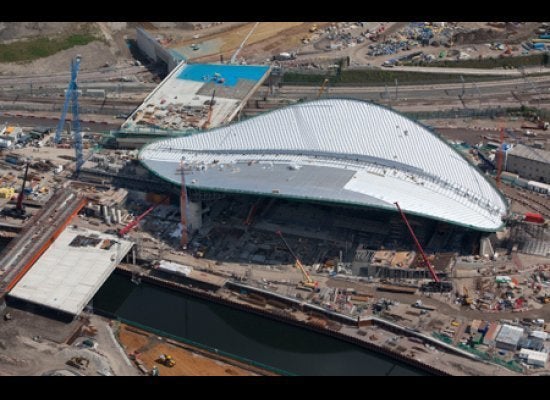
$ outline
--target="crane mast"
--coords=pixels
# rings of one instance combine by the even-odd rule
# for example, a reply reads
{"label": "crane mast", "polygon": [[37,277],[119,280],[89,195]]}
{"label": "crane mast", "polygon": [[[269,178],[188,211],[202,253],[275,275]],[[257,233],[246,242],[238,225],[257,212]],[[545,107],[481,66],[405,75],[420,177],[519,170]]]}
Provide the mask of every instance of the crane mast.
{"label": "crane mast", "polygon": [[180,205],[181,223],[181,239],[180,243],[183,249],[186,249],[188,244],[188,238],[187,215],[187,196],[185,180],[184,167],[184,163],[183,159],[180,161],[181,177]]}
{"label": "crane mast", "polygon": [[497,165],[496,184],[498,189],[500,189],[501,181],[502,165],[503,161],[504,145],[504,128],[500,128],[500,137],[499,148],[496,154],[497,158]]}
{"label": "crane mast", "polygon": [[16,211],[20,213],[21,214],[25,214],[23,207],[23,204],[24,192],[27,179],[28,176],[29,162],[27,162],[23,180],[21,190],[18,196],[16,206]]}
{"label": "crane mast", "polygon": [[61,140],[61,134],[65,124],[69,103],[71,100],[72,122],[72,128],[74,136],[76,159],[76,173],[78,174],[84,162],[83,154],[82,137],[79,115],[78,94],[77,78],[81,60],[81,56],[77,55],[71,62],[71,79],[65,95],[65,101],[63,107],[61,116],[56,131],[54,140],[56,144],[59,144]]}

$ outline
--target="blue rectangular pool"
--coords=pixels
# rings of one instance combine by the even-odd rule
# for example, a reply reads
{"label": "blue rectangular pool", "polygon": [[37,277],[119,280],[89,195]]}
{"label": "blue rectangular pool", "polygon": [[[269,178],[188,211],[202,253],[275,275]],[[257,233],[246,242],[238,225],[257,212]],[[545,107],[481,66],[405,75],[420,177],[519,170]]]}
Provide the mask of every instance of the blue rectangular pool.
{"label": "blue rectangular pool", "polygon": [[269,68],[268,66],[231,65],[203,64],[190,64],[185,67],[177,78],[207,83],[213,81],[219,84],[232,87],[236,85],[239,79],[243,79],[257,81],[262,78]]}

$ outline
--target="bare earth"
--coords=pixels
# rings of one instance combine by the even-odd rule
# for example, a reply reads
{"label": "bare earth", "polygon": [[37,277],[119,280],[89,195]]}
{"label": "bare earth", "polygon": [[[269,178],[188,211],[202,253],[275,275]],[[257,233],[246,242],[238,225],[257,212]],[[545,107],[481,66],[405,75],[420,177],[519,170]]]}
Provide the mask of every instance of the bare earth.
{"label": "bare earth", "polygon": [[[151,370],[153,366],[157,366],[161,376],[248,376],[257,375],[252,372],[216,359],[209,358],[185,348],[174,345],[166,342],[160,338],[146,332],[140,331],[126,325],[122,324],[119,333],[119,340],[126,349],[127,353],[139,352],[139,357],[144,363],[147,369]],[[175,366],[170,368],[161,364],[156,361],[162,353],[171,355],[176,362]]]}

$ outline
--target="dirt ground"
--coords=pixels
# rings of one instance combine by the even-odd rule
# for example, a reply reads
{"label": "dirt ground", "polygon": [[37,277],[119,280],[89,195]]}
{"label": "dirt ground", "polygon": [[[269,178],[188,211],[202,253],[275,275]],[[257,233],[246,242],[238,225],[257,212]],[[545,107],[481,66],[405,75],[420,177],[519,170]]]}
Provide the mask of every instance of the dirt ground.
{"label": "dirt ground", "polygon": [[82,55],[81,71],[92,70],[97,70],[106,64],[113,65],[118,62],[117,58],[111,51],[109,46],[99,41],[95,41],[83,46],[76,46],[66,50],[61,51],[51,56],[38,59],[28,63],[0,63],[0,75],[26,76],[39,75],[49,75],[64,72],[68,72],[70,68],[70,60],[77,55]]}
{"label": "dirt ground", "polygon": [[76,22],[0,22],[0,43],[8,43],[16,40],[36,37],[39,36],[45,36],[56,35],[76,30],[84,24]]}
{"label": "dirt ground", "polygon": [[[261,22],[248,39],[239,57],[243,57],[249,60],[262,61],[269,58],[273,55],[299,46],[303,37],[310,35],[309,29],[315,23],[311,22],[304,23],[302,22]],[[200,36],[198,39],[188,38],[174,42],[169,46],[173,48],[187,46],[193,43],[199,44],[205,41],[209,41],[217,39],[221,40],[221,45],[217,50],[213,50],[210,54],[195,58],[195,61],[217,61],[222,53],[224,57],[229,58],[239,46],[254,26],[255,23],[246,23],[248,24],[233,26],[228,29],[210,34],[203,34],[198,30],[196,34]],[[330,23],[316,23],[320,29]]]}
{"label": "dirt ground", "polygon": [[[151,370],[153,366],[157,366],[161,376],[252,376],[257,374],[241,368],[213,358],[209,358],[185,348],[174,345],[166,342],[161,338],[153,335],[122,324],[119,331],[119,340],[129,354],[138,351],[139,357],[144,363],[147,369]],[[156,361],[162,353],[171,355],[176,362],[175,366],[171,368],[165,366]]]}
{"label": "dirt ground", "polygon": [[[255,22],[225,22],[221,24],[201,23],[208,28],[197,29],[200,23],[102,22],[95,23],[57,22],[0,22],[0,43],[7,43],[22,39],[40,36],[56,36],[77,30],[85,26],[97,33],[101,41],[96,41],[84,46],[78,46],[29,63],[0,63],[0,74],[9,75],[40,75],[66,71],[71,58],[78,54],[83,55],[82,70],[93,70],[107,64],[111,66],[134,60],[126,40],[136,38],[136,27],[146,28],[153,36],[165,41],[164,46],[177,50],[195,62],[218,62],[222,54],[227,61],[254,27]],[[330,61],[340,57],[350,56],[352,66],[373,65],[380,65],[386,60],[396,56],[392,55],[375,57],[367,56],[367,48],[372,42],[368,40],[355,46],[326,52],[314,44],[317,34],[309,31],[315,23],[321,32],[332,22],[260,22],[239,54],[239,59],[244,59],[249,63],[263,63],[274,55],[284,52],[298,51],[299,63]],[[495,41],[503,41],[507,43],[518,43],[531,37],[538,23],[527,23],[515,27],[501,28],[490,26],[483,22],[467,22],[456,24],[470,31],[457,34],[456,48],[470,52],[472,57],[483,56],[499,56],[503,51],[489,49],[485,44]],[[389,36],[407,24],[406,23],[386,23],[385,35]],[[437,56],[441,49],[438,47],[422,49]],[[306,46],[301,42],[304,37],[312,38],[312,42]],[[201,48],[196,52],[190,49],[192,44],[198,44]],[[373,30],[380,24],[372,22],[367,26]],[[518,48],[517,53],[523,50],[518,46],[514,46]]]}
{"label": "dirt ground", "polygon": [[516,44],[532,36],[532,31],[540,24],[536,22],[529,22],[516,27],[507,24],[501,27],[497,26],[491,26],[484,22],[459,22],[458,24],[462,27],[472,31],[465,33],[461,33],[457,34],[456,41],[457,44],[474,44],[489,43],[492,41],[505,40],[509,44]]}
{"label": "dirt ground", "polygon": [[[92,337],[80,330],[81,326],[87,323],[83,320],[75,320],[68,323],[52,319],[50,313],[46,316],[37,313],[40,309],[35,309],[31,311],[8,307],[5,312],[9,312],[12,316],[12,320],[8,321],[0,318],[0,376],[24,376],[55,375],[59,371],[69,371],[69,375],[138,375],[137,368],[124,359],[124,355],[120,350],[112,335],[108,333],[109,329],[109,321],[92,315],[92,324],[97,329],[97,333]],[[67,366],[66,361],[74,357],[84,357],[90,362],[86,369],[77,369]],[[87,338],[93,340],[97,345],[97,349],[89,349],[78,344]],[[71,338],[76,339],[73,343]]]}
{"label": "dirt ground", "polygon": [[48,75],[68,71],[71,59],[79,53],[82,57],[81,70],[96,70],[108,63],[112,66],[133,59],[124,39],[126,37],[135,37],[135,29],[131,29],[126,22],[106,22],[94,23],[88,22],[84,23],[74,22],[0,22],[0,43],[9,43],[19,40],[37,37],[53,37],[79,31],[85,28],[96,33],[100,39],[83,46],[77,46],[59,52],[53,55],[35,60],[31,62],[13,63],[0,63],[0,75],[15,75],[19,76]]}

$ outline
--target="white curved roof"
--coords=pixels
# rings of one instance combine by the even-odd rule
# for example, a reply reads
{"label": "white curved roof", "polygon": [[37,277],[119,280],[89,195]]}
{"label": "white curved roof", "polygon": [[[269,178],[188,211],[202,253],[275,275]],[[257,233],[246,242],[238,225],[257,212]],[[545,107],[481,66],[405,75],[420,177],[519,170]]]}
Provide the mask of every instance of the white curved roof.
{"label": "white curved roof", "polygon": [[223,127],[186,136],[162,140],[145,146],[139,156],[145,166],[158,175],[175,183],[181,182],[179,163],[184,156],[187,186],[208,190],[249,193],[362,205],[395,210],[394,202],[398,201],[402,209],[406,212],[486,231],[495,231],[502,225],[501,216],[505,214],[507,206],[501,194],[474,167],[452,148],[423,126],[389,109],[360,100],[328,99],[294,105]]}

